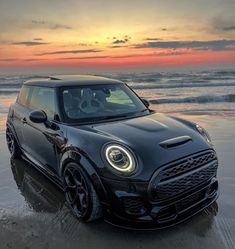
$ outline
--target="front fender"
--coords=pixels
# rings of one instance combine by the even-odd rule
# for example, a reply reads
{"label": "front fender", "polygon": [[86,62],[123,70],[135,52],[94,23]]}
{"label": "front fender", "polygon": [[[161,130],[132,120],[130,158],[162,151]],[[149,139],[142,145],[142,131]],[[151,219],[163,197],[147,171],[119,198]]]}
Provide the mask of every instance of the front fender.
{"label": "front fender", "polygon": [[14,126],[11,121],[7,120],[6,127],[7,128],[9,128],[13,133],[15,139],[18,145],[20,146],[19,140],[15,129]]}
{"label": "front fender", "polygon": [[93,164],[94,164],[91,160],[82,154],[78,149],[72,148],[67,148],[67,150],[63,155],[60,162],[58,174],[59,174],[62,178],[64,169],[67,163],[72,162],[74,162],[78,164],[85,171],[92,182],[102,204],[110,205],[109,204],[109,200],[107,196],[107,192]]}

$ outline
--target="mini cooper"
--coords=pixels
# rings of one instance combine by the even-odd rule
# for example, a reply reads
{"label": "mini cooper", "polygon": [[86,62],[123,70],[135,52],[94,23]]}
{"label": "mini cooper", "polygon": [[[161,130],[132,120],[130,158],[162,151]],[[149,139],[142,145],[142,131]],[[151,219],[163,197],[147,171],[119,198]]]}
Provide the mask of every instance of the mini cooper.
{"label": "mini cooper", "polygon": [[24,83],[16,101],[9,109],[6,127],[6,140],[12,159],[21,157],[42,172],[56,184],[63,189],[67,204],[77,218],[84,222],[93,221],[103,216],[107,221],[118,226],[133,228],[162,228],[181,222],[209,206],[218,198],[218,182],[216,178],[218,163],[216,154],[207,131],[197,124],[178,117],[167,116],[150,109],[148,101],[139,97],[124,83],[118,80],[92,76],[56,76],[52,77],[30,80]]}

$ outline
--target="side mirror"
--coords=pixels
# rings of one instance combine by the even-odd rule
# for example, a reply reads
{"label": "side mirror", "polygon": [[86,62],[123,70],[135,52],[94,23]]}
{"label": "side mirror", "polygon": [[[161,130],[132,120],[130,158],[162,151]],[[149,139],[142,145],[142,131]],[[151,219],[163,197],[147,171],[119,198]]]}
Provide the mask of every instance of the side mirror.
{"label": "side mirror", "polygon": [[29,114],[29,118],[32,122],[37,123],[43,123],[47,121],[47,116],[45,112],[40,110],[35,110],[33,111]]}
{"label": "side mirror", "polygon": [[150,105],[149,101],[148,100],[141,98],[143,99],[141,99],[144,105],[148,108]]}

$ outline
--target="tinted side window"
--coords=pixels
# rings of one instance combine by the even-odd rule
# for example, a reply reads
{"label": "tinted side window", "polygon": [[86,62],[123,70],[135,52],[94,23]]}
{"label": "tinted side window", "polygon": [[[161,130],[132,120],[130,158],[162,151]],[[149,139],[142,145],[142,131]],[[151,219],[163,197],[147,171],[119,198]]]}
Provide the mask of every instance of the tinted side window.
{"label": "tinted side window", "polygon": [[28,99],[30,91],[30,88],[27,86],[22,86],[22,87],[19,93],[17,100],[18,103],[24,106],[28,105],[27,104]]}
{"label": "tinted side window", "polygon": [[29,102],[29,108],[33,110],[36,109],[43,110],[47,115],[48,119],[52,120],[53,118],[54,120],[55,110],[55,91],[53,88],[41,87],[33,87],[33,89],[30,101]]}

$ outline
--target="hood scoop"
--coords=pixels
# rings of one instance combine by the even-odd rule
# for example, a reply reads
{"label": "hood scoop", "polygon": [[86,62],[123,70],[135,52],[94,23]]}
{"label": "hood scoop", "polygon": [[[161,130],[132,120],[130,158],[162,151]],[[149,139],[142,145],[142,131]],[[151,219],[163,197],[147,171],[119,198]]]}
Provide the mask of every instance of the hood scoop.
{"label": "hood scoop", "polygon": [[178,136],[180,137],[176,137],[171,139],[165,140],[159,143],[160,146],[166,149],[168,149],[180,146],[185,144],[189,142],[192,142],[192,138],[189,136]]}

